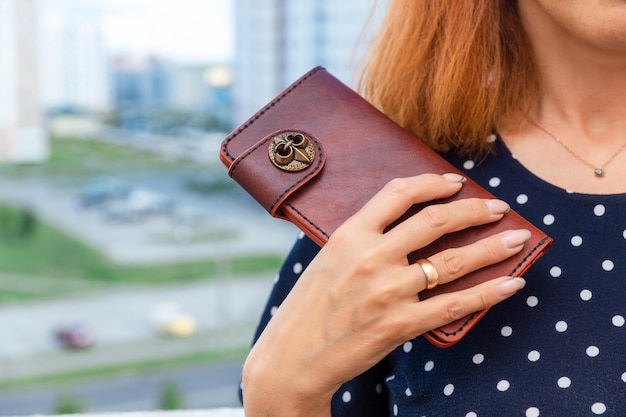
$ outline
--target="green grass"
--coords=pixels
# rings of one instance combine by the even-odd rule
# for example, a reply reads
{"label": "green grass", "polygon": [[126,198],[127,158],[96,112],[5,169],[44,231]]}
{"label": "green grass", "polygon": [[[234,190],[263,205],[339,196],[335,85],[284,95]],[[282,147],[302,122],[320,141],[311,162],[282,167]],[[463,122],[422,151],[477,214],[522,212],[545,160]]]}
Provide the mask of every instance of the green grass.
{"label": "green grass", "polygon": [[151,266],[124,266],[109,260],[96,251],[45,223],[39,222],[35,232],[31,237],[16,241],[0,241],[0,272],[28,275],[75,278],[97,281],[134,283],[156,283],[212,277],[228,262],[228,267],[233,274],[240,274],[267,271],[279,267],[282,257],[279,255],[268,255],[237,257],[230,260],[210,260]]}
{"label": "green grass", "polygon": [[132,373],[138,373],[155,370],[180,367],[197,364],[208,364],[226,360],[243,358],[249,350],[249,345],[223,350],[204,351],[165,358],[126,363],[115,365],[82,369],[78,370],[39,376],[30,377],[10,380],[0,381],[0,390],[11,389],[42,384],[62,386],[75,382],[78,380]]}
{"label": "green grass", "polygon": [[[282,254],[272,254],[235,257],[231,259],[216,259],[160,265],[136,266],[120,265],[108,259],[95,250],[40,220],[36,220],[35,226],[28,236],[10,235],[0,227],[0,302],[40,298],[77,292],[119,283],[132,284],[155,284],[208,279],[225,274],[232,276],[277,271],[282,261]],[[0,205],[0,212],[5,213],[19,210],[10,206]]]}
{"label": "green grass", "polygon": [[19,164],[0,166],[0,176],[11,178],[51,177],[60,176],[93,175],[105,174],[113,172],[133,172],[145,170],[165,170],[187,168],[191,168],[194,164],[188,161],[184,162],[170,160],[156,154],[141,152],[127,147],[123,147],[113,144],[98,141],[67,138],[52,138],[49,143],[50,147],[50,156],[45,162],[34,164]]}

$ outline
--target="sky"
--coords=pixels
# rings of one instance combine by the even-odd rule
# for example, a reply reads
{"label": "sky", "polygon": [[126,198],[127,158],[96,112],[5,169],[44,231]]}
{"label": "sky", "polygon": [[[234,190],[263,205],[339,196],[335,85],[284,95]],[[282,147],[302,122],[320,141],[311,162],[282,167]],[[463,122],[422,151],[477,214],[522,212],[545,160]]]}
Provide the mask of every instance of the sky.
{"label": "sky", "polygon": [[93,19],[101,22],[104,37],[109,49],[113,52],[123,52],[141,54],[155,54],[184,62],[205,62],[226,61],[232,59],[234,54],[234,0],[38,0],[42,11],[47,16],[60,14]]}

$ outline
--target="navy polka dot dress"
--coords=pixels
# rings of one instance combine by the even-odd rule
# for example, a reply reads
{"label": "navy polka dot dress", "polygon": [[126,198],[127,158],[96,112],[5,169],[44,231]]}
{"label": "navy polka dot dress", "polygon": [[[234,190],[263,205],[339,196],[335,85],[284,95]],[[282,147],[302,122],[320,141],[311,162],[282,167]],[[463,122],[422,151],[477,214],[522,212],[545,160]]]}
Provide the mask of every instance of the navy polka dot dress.
{"label": "navy polka dot dress", "polygon": [[[548,233],[554,240],[552,248],[526,274],[527,285],[519,293],[492,309],[462,341],[447,349],[436,348],[420,337],[404,343],[374,368],[344,385],[334,396],[332,406],[333,416],[388,416],[467,417],[626,416],[626,194],[606,195],[585,195],[558,188],[539,179],[519,164],[501,141],[494,143],[498,155],[478,164],[470,160],[451,160],[459,169],[498,197],[510,203],[515,210]],[[308,238],[301,236],[281,269],[257,333],[261,332],[300,274],[320,249]]]}

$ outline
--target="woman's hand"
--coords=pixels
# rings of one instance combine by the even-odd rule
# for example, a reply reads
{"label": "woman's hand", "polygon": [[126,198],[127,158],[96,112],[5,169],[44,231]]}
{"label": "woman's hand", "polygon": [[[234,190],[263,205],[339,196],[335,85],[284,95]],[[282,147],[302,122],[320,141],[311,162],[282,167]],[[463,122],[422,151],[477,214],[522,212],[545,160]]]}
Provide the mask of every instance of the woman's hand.
{"label": "woman's hand", "polygon": [[[403,342],[476,311],[487,308],[503,300],[524,286],[521,278],[500,277],[467,290],[436,296],[420,302],[416,294],[427,287],[425,274],[417,264],[408,265],[407,255],[446,234],[473,226],[499,221],[510,207],[500,200],[469,199],[429,206],[384,234],[385,229],[405,213],[412,205],[451,196],[461,189],[463,178],[457,174],[427,175],[392,180],[358,212],[337,229],[315,259],[303,273],[294,288],[272,318],[253,348],[244,367],[243,382],[244,404],[247,417],[268,416],[330,415],[330,398],[342,384],[372,367]],[[481,267],[501,261],[520,251],[531,234],[525,229],[498,234],[462,248],[449,249],[428,258],[439,273],[439,283],[449,282]]]}

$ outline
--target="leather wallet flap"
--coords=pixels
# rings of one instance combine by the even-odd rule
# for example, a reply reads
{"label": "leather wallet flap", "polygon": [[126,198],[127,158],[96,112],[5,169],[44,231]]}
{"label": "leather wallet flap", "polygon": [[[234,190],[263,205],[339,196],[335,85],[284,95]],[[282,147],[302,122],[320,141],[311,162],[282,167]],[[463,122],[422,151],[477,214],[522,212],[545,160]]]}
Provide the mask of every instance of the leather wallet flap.
{"label": "leather wallet flap", "polygon": [[230,164],[229,175],[252,194],[255,199],[274,217],[285,218],[280,209],[283,202],[306,183],[320,173],[325,163],[326,155],[322,145],[313,134],[299,129],[281,129],[266,136],[245,151]]}

